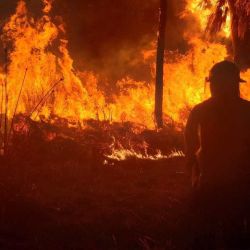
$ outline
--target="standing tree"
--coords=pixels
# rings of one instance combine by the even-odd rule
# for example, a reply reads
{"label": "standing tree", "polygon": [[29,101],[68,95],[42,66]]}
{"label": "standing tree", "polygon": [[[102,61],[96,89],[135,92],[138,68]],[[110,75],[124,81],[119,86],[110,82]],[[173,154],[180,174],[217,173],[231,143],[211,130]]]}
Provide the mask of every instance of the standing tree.
{"label": "standing tree", "polygon": [[157,127],[158,128],[162,128],[163,126],[163,89],[164,67],[164,61],[165,43],[166,21],[167,4],[166,0],[160,0],[159,30],[158,37],[157,55],[156,70],[156,75],[155,96],[155,119]]}
{"label": "standing tree", "polygon": [[[231,30],[232,44],[235,62],[239,64],[243,68],[250,68],[250,0],[218,0],[215,12],[210,16],[208,24],[207,29],[211,35],[215,34],[219,31],[226,20],[228,14],[231,18]],[[206,0],[207,3],[211,0]]]}

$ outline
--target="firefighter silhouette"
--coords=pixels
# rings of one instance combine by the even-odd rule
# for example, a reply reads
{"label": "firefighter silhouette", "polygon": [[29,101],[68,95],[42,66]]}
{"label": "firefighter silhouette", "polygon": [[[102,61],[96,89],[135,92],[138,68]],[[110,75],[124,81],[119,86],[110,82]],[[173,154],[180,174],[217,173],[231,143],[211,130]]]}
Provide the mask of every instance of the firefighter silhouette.
{"label": "firefighter silhouette", "polygon": [[217,221],[223,218],[227,223],[231,218],[240,216],[246,218],[249,212],[250,176],[250,102],[240,97],[240,83],[245,81],[240,78],[240,71],[236,65],[229,61],[223,61],[214,65],[211,70],[208,79],[210,86],[211,98],[195,106],[191,112],[186,127],[185,134],[186,148],[187,170],[192,180],[193,192],[196,199],[196,211],[202,211],[207,223],[213,219]]}

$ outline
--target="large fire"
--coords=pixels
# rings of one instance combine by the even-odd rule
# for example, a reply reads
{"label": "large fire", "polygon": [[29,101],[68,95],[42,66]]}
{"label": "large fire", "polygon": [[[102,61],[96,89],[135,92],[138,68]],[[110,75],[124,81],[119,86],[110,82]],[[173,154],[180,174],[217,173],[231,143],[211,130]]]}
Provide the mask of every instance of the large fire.
{"label": "large fire", "polygon": [[[191,0],[193,1],[188,1],[187,6],[187,10],[191,12],[198,21],[200,25],[202,30],[205,30],[207,27],[207,23],[212,13],[216,11],[215,9],[216,3],[217,5],[218,0],[205,1],[195,0]],[[231,33],[231,19],[230,15],[228,15],[224,18],[226,18],[225,25],[223,26],[221,31],[219,35],[223,37],[230,37]],[[221,7],[221,11],[225,14],[228,8],[227,1],[225,6]]]}
{"label": "large fire", "polygon": [[[4,26],[1,38],[7,49],[7,68],[2,64],[0,68],[1,98],[1,114],[6,113],[11,118],[17,108],[17,113],[23,113],[29,115],[34,119],[39,120],[41,116],[48,118],[55,115],[63,118],[76,120],[81,122],[86,119],[93,119],[123,122],[128,121],[142,124],[149,128],[154,128],[154,82],[138,82],[127,76],[116,83],[121,92],[111,97],[112,103],[108,102],[105,93],[98,89],[97,78],[93,73],[82,70],[74,70],[73,61],[68,50],[68,42],[66,38],[66,31],[63,24],[55,24],[50,15],[52,4],[52,0],[44,0],[43,16],[37,19],[32,17],[28,11],[24,0],[20,0],[17,5],[16,12]],[[189,110],[196,104],[208,97],[208,93],[205,78],[213,64],[228,57],[226,46],[222,43],[208,41],[198,33],[189,34],[187,30],[187,36],[191,49],[184,55],[177,52],[167,54],[168,59],[165,64],[164,113],[165,120],[172,121],[178,124],[184,124]],[[200,33],[204,33],[208,19],[217,1],[213,0],[210,7],[205,8],[201,5],[199,0],[189,0],[187,6],[185,15],[193,15],[199,25]],[[150,51],[143,51],[146,60],[154,69],[155,65],[155,47]],[[223,29],[219,35],[227,40],[230,36],[230,17],[228,17]],[[250,98],[249,84],[245,84],[242,91],[244,96]],[[244,73],[246,79],[250,78],[250,71]],[[16,103],[20,94],[20,100],[17,106]],[[36,110],[33,109],[41,102]],[[47,94],[48,98],[42,99]]]}

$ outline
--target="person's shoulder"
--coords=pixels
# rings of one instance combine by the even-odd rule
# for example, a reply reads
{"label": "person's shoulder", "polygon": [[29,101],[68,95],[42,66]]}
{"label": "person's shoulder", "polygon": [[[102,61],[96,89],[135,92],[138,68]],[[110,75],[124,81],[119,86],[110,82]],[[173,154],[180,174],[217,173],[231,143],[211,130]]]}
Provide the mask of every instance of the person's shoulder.
{"label": "person's shoulder", "polygon": [[211,98],[209,99],[204,101],[194,106],[191,111],[189,116],[189,120],[198,121],[202,120],[206,115],[211,108],[210,108],[212,104],[212,102]]}
{"label": "person's shoulder", "polygon": [[250,101],[249,101],[245,99],[240,98],[241,110],[245,112],[250,113]]}
{"label": "person's shoulder", "polygon": [[193,112],[197,113],[202,112],[208,108],[211,108],[209,107],[213,106],[213,102],[211,98],[208,99],[200,103],[193,107],[192,112]]}
{"label": "person's shoulder", "polygon": [[246,100],[247,99],[240,98],[240,100],[241,104],[248,108],[250,108],[250,101]]}

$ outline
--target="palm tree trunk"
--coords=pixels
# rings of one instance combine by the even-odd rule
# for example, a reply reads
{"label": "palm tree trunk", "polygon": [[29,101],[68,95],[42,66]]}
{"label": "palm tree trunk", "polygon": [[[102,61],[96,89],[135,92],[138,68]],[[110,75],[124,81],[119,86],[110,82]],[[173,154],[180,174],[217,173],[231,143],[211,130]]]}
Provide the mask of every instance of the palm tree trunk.
{"label": "palm tree trunk", "polygon": [[240,37],[239,32],[240,19],[235,6],[236,1],[234,0],[228,0],[231,16],[231,21],[232,41],[234,57],[234,61],[242,68],[246,68],[250,67],[250,52],[249,54],[250,48],[250,35],[249,26],[248,28],[244,37],[245,38]]}
{"label": "palm tree trunk", "polygon": [[163,89],[164,67],[164,61],[165,43],[166,21],[167,4],[166,0],[161,0],[160,5],[160,15],[159,28],[158,39],[157,54],[156,71],[156,75],[155,96],[155,119],[157,128],[162,128],[163,126]]}

